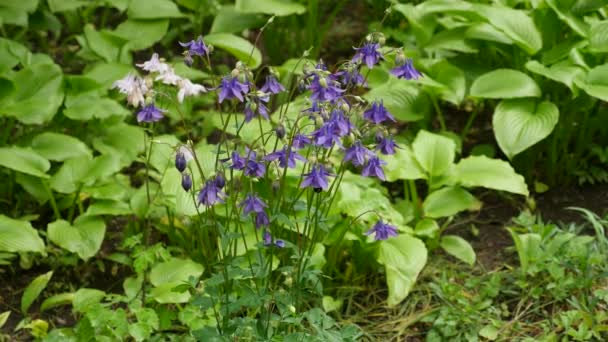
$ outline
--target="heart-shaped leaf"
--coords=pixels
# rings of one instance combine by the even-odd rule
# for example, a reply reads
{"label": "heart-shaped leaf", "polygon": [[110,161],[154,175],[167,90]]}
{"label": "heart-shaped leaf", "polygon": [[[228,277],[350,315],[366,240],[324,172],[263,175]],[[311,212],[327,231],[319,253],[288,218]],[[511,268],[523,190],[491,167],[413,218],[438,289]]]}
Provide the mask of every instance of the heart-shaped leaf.
{"label": "heart-shaped leaf", "polygon": [[25,221],[17,220],[8,217],[4,215],[0,215],[0,252],[38,252],[43,253],[45,249],[44,243],[36,231],[29,222]]}
{"label": "heart-shaped leaf", "polygon": [[78,254],[79,257],[85,261],[94,256],[100,248],[104,238],[106,229],[105,222],[100,218],[88,216],[80,216],[75,221],[73,226],[68,221],[60,220],[50,223],[47,228],[47,232],[49,240],[61,247],[71,252]]}
{"label": "heart-shaped leaf", "polygon": [[527,196],[528,194],[528,189],[526,184],[524,178],[516,173],[509,163],[501,160],[489,158],[485,156],[472,156],[460,160],[454,169],[453,179],[459,184],[466,187],[474,187],[478,186],[497,190],[506,191]]}
{"label": "heart-shaped leaf", "polygon": [[535,81],[527,75],[519,71],[510,69],[498,69],[482,75],[475,80],[471,86],[470,95],[474,97],[487,98],[510,98],[533,97],[540,97],[541,91]]}

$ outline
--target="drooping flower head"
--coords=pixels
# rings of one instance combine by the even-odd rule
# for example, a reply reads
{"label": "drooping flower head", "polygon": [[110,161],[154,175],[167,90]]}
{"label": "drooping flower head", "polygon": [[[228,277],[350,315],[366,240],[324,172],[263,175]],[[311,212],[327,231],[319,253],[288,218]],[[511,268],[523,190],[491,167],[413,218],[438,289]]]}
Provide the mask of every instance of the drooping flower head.
{"label": "drooping flower head", "polygon": [[179,42],[179,44],[183,47],[187,47],[188,49],[187,54],[191,56],[195,55],[203,57],[209,54],[209,49],[204,42],[203,37],[199,36],[196,41],[192,40],[186,43],[183,43]]}
{"label": "drooping flower head", "polygon": [[334,78],[338,80],[342,86],[346,88],[350,86],[366,86],[367,84],[363,76],[356,67],[348,69],[338,71],[333,74]]}
{"label": "drooping flower head", "polygon": [[250,150],[248,150],[245,155],[246,163],[244,169],[244,175],[252,177],[263,177],[266,171],[266,166],[262,163],[257,161],[257,152]]}
{"label": "drooping flower head", "polygon": [[269,101],[269,96],[252,96],[250,101],[246,103],[244,112],[245,114],[245,122],[249,122],[255,117],[260,116],[269,121],[269,111],[267,107],[266,107],[264,103]]}
{"label": "drooping flower head", "polygon": [[309,144],[311,143],[311,139],[308,137],[304,135],[300,134],[296,134],[293,139],[292,143],[292,147],[295,149],[301,149],[305,147]]}
{"label": "drooping flower head", "polygon": [[270,222],[266,212],[262,211],[262,212],[257,213],[255,217],[255,227],[258,229],[262,227],[265,227],[269,226]]}
{"label": "drooping flower head", "polygon": [[329,186],[328,177],[333,175],[326,170],[324,166],[320,164],[312,165],[312,168],[310,172],[304,175],[304,179],[299,187],[303,188],[308,187],[313,187],[314,189],[318,189],[327,190]]}
{"label": "drooping flower head", "polygon": [[373,68],[373,66],[380,62],[384,58],[379,50],[380,46],[378,43],[374,43],[368,42],[363,47],[359,48],[355,48],[356,53],[352,60],[355,63],[364,62],[369,69]]}
{"label": "drooping flower head", "polygon": [[385,121],[389,120],[395,122],[396,120],[384,106],[382,101],[380,102],[373,102],[371,108],[367,109],[363,114],[365,119],[374,123],[379,124]]}
{"label": "drooping flower head", "polygon": [[207,89],[202,85],[193,83],[187,79],[181,79],[177,81],[177,85],[179,89],[177,96],[179,102],[182,103],[186,96],[196,96],[202,93],[207,92]]}
{"label": "drooping flower head", "polygon": [[169,85],[177,85],[183,80],[180,76],[176,74],[173,68],[169,67],[168,68],[165,72],[163,72],[156,76],[155,81],[160,81],[164,84]]}
{"label": "drooping flower head", "polygon": [[335,144],[341,146],[340,134],[340,130],[336,127],[336,123],[328,121],[322,126],[311,134],[313,142],[316,146],[320,146],[326,148],[331,148]]}
{"label": "drooping flower head", "polygon": [[333,128],[338,136],[342,137],[350,133],[353,128],[353,126],[349,119],[342,110],[336,109],[331,112],[331,115],[329,121],[333,124]]}
{"label": "drooping flower head", "polygon": [[178,171],[181,172],[185,171],[187,164],[186,158],[183,152],[182,152],[178,150],[175,156],[175,166]]}
{"label": "drooping flower head", "polygon": [[163,110],[162,110],[156,107],[152,104],[150,104],[141,109],[137,114],[137,121],[140,122],[156,122],[160,120],[164,117],[163,113],[167,111]]}
{"label": "drooping flower head", "polygon": [[158,54],[154,52],[151,58],[151,59],[141,64],[135,64],[142,69],[151,73],[155,72],[157,73],[164,74],[162,73],[168,72],[171,67],[167,64],[161,61]]}
{"label": "drooping flower head", "polygon": [[264,231],[263,236],[263,241],[265,246],[269,246],[273,245],[279,248],[283,248],[285,246],[285,242],[284,241],[280,239],[276,239],[273,244],[272,240],[273,240],[271,235],[268,231]]}
{"label": "drooping flower head", "polygon": [[224,177],[221,173],[219,173],[215,176],[214,180],[216,187],[220,188],[218,189],[223,189],[226,183],[226,181]]}
{"label": "drooping flower head", "polygon": [[397,236],[398,234],[396,227],[386,223],[385,224],[381,218],[372,228],[365,233],[365,235],[369,235],[374,234],[374,239],[377,241],[381,240],[385,240],[391,237]]}
{"label": "drooping flower head", "polygon": [[312,80],[307,88],[312,92],[310,99],[314,102],[318,101],[323,102],[332,102],[340,98],[345,90],[339,88],[339,83],[327,77],[314,74]]}
{"label": "drooping flower head", "polygon": [[344,158],[344,162],[351,161],[353,165],[358,166],[362,166],[365,162],[367,158],[374,156],[374,153],[364,146],[362,145],[361,141],[356,141],[353,145],[346,150]]}
{"label": "drooping flower head", "polygon": [[277,80],[275,76],[271,75],[266,76],[266,81],[265,83],[260,89],[261,92],[272,94],[278,94],[284,91],[285,91],[285,89],[283,85]]}
{"label": "drooping flower head", "polygon": [[215,180],[207,180],[204,187],[201,190],[198,195],[198,200],[200,204],[207,206],[211,206],[217,203],[223,203],[223,199],[225,195],[217,185]]}
{"label": "drooping flower head", "polygon": [[288,150],[286,146],[279,150],[271,153],[265,156],[262,160],[269,161],[279,160],[279,166],[282,168],[288,167],[289,168],[295,168],[296,164],[296,160],[306,161],[306,158],[294,151]]}
{"label": "drooping flower head", "polygon": [[130,72],[127,76],[120,80],[115,81],[112,86],[112,88],[118,88],[119,92],[127,95],[127,103],[134,107],[138,107],[145,102],[144,95],[148,92],[148,88],[145,83],[143,79],[131,73]]}
{"label": "drooping flower head", "polygon": [[219,87],[221,90],[219,96],[219,101],[221,104],[224,100],[229,99],[237,98],[240,102],[244,102],[244,97],[249,91],[250,87],[248,82],[242,82],[236,77],[228,76],[223,78]]}
{"label": "drooping flower head", "polygon": [[[245,168],[246,163],[246,159],[240,156],[240,155],[237,151],[233,151],[231,154],[231,158],[230,159],[232,163],[231,167],[232,169],[241,170]],[[224,160],[225,161],[228,159]]]}
{"label": "drooping flower head", "polygon": [[243,210],[243,215],[247,215],[252,212],[255,213],[263,213],[264,209],[268,207],[266,203],[260,198],[256,194],[250,193],[246,197],[239,205]]}
{"label": "drooping flower head", "polygon": [[385,179],[385,175],[382,166],[387,163],[380,159],[376,156],[373,157],[369,158],[368,162],[362,170],[361,175],[368,177],[377,177],[384,181]]}
{"label": "drooping flower head", "polygon": [[192,185],[192,180],[191,176],[187,173],[183,173],[182,176],[182,180],[181,184],[183,189],[187,192],[191,189]]}
{"label": "drooping flower head", "polygon": [[393,135],[386,136],[386,137],[382,135],[377,135],[376,138],[377,143],[376,150],[379,150],[382,154],[387,155],[391,155],[396,153],[395,149],[400,147],[395,143],[395,142],[392,136]]}
{"label": "drooping flower head", "polygon": [[411,80],[416,80],[422,77],[422,75],[413,65],[413,61],[410,59],[406,59],[404,64],[391,69],[390,73],[398,78],[402,79]]}

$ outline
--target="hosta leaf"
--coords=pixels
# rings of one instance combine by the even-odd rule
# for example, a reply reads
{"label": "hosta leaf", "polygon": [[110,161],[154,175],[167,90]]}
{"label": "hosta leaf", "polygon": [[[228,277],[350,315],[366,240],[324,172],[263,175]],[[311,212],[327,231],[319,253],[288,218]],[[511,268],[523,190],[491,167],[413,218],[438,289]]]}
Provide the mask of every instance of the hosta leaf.
{"label": "hosta leaf", "polygon": [[248,65],[252,68],[256,68],[261,65],[262,57],[260,50],[245,39],[233,34],[225,33],[215,33],[205,36],[206,43],[213,45],[213,46],[224,50],[235,56],[237,58]]}
{"label": "hosta leaf", "polygon": [[411,4],[396,4],[391,8],[401,13],[406,17],[411,28],[412,32],[415,36],[418,43],[424,46],[430,41],[433,36],[434,31],[437,25],[437,22],[434,15],[426,15],[416,7]]}
{"label": "hosta leaf", "polygon": [[469,192],[457,186],[452,187],[446,187],[433,192],[427,196],[423,203],[423,210],[426,217],[435,218],[452,216],[462,211],[466,210],[479,209],[481,203]]}
{"label": "hosta leaf", "polygon": [[32,148],[42,156],[48,159],[56,161],[63,161],[70,158],[86,156],[84,157],[92,157],[91,151],[83,142],[76,138],[68,135],[50,132],[46,132],[37,136],[33,139],[31,144]]}
{"label": "hosta leaf", "polygon": [[473,42],[465,41],[465,33],[466,29],[465,26],[450,30],[442,31],[434,35],[427,45],[424,48],[429,51],[442,50],[454,51],[464,53],[477,53],[478,51]]}
{"label": "hosta leaf", "polygon": [[424,92],[421,92],[419,88],[409,82],[405,82],[391,77],[388,82],[380,86],[371,89],[364,97],[369,101],[382,101],[390,113],[397,119],[403,121],[418,121],[429,115],[430,111],[430,101]]}
{"label": "hosta leaf", "polygon": [[569,63],[561,63],[550,66],[552,67],[547,67],[538,62],[539,61],[530,60],[525,65],[528,70],[565,85],[572,91],[576,90],[574,89],[575,79],[583,79],[585,74],[584,69]]}
{"label": "hosta leaf", "polygon": [[386,275],[386,279],[389,291],[387,303],[391,307],[397,305],[407,297],[415,283],[419,274],[427,263],[427,250],[423,242],[419,239],[407,234],[400,235],[380,242],[380,246],[378,256],[378,262],[385,266]]}
{"label": "hosta leaf", "polygon": [[438,134],[434,134],[424,130],[420,130],[412,144],[413,152],[418,162],[425,171],[432,177],[440,176],[446,172],[449,169],[453,162],[455,157],[456,145],[453,140]]}
{"label": "hosta leaf", "polygon": [[306,12],[306,7],[294,1],[286,0],[236,0],[235,7],[238,11],[249,13],[261,13],[279,16],[286,16],[294,14],[302,14]]}
{"label": "hosta leaf", "polygon": [[30,148],[26,148],[15,146],[9,147],[0,147],[0,166],[6,167],[15,171],[42,178],[50,178],[46,173],[50,168],[50,162],[46,159]]}
{"label": "hosta leaf", "polygon": [[203,266],[189,259],[172,258],[171,260],[157,264],[150,270],[150,282],[155,286],[151,294],[156,301],[160,303],[180,303],[188,300],[191,295],[187,292],[175,292],[171,289],[188,281],[189,277],[200,277],[204,270]]}
{"label": "hosta leaf", "polygon": [[456,105],[460,104],[463,100],[466,92],[466,81],[464,72],[459,68],[444,60],[433,65],[430,69],[430,73],[434,80],[446,86],[443,90],[439,90],[439,94],[441,98]]}
{"label": "hosta leaf", "polygon": [[252,13],[246,13],[236,10],[234,6],[228,5],[223,5],[217,14],[214,18],[210,31],[210,33],[238,33],[244,30],[254,28],[261,27],[266,21],[263,15]]}
{"label": "hosta leaf", "polygon": [[553,9],[560,19],[564,22],[575,32],[581,36],[586,38],[589,36],[590,30],[589,24],[582,20],[582,18],[578,17],[571,13],[566,3],[559,0],[545,0],[546,3]]}
{"label": "hosta leaf", "polygon": [[499,6],[477,5],[475,7],[478,13],[487,20],[489,24],[501,31],[507,36],[516,44],[529,54],[532,55],[539,51],[542,47],[542,37],[532,18],[523,11]]}
{"label": "hosta leaf", "polygon": [[77,254],[82,259],[86,261],[97,253],[104,239],[106,228],[105,222],[100,218],[88,216],[80,216],[75,221],[73,226],[68,221],[60,220],[50,223],[47,228],[47,232],[49,240],[61,247],[69,251]]}
{"label": "hosta leaf", "polygon": [[174,18],[179,18],[184,16],[179,10],[176,4],[170,0],[131,0],[127,10],[127,14],[130,19],[142,19],[147,20],[151,19]]}
{"label": "hosta leaf", "polygon": [[466,31],[464,36],[468,39],[473,39],[491,41],[510,45],[513,44],[513,40],[504,33],[490,24],[482,22],[471,25]]}
{"label": "hosta leaf", "polygon": [[43,253],[45,249],[44,243],[36,231],[29,222],[13,219],[4,215],[0,215],[0,252],[38,252]]}
{"label": "hosta leaf", "polygon": [[39,276],[34,279],[27,287],[24,291],[21,301],[21,311],[26,315],[28,310],[31,305],[37,298],[44,289],[45,289],[53,274],[53,270],[47,273]]}
{"label": "hosta leaf", "polygon": [[540,102],[533,99],[518,99],[516,100],[504,100],[496,107],[492,122],[496,139],[500,148],[507,156],[510,159],[545,138],[551,133],[558,121],[559,117],[559,111],[556,105],[548,101]]}
{"label": "hosta leaf", "polygon": [[482,75],[475,80],[471,86],[470,95],[474,97],[487,98],[510,98],[533,97],[540,97],[541,91],[535,81],[527,75],[519,71],[510,69],[498,69]]}
{"label": "hosta leaf", "polygon": [[460,160],[454,169],[454,180],[463,186],[468,187],[474,187],[478,186],[498,190],[506,191],[527,196],[528,190],[524,178],[516,173],[509,163],[501,160],[489,158],[485,156],[472,156]]}
{"label": "hosta leaf", "polygon": [[113,116],[126,117],[132,113],[114,100],[107,98],[103,98],[93,94],[84,94],[77,96],[69,96],[66,98],[65,109],[62,113],[67,117],[74,120],[88,121],[94,118],[104,119]]}
{"label": "hosta leaf", "polygon": [[472,247],[469,242],[458,236],[452,235],[446,235],[441,238],[440,245],[447,253],[468,264],[472,266],[475,262],[476,258],[476,255]]}
{"label": "hosta leaf", "polygon": [[608,101],[608,64],[604,64],[591,69],[588,73],[585,82],[578,82],[577,85],[583,88],[585,92],[592,96],[600,99],[604,101]]}
{"label": "hosta leaf", "polygon": [[125,48],[134,51],[146,49],[152,46],[163,38],[166,33],[169,26],[169,20],[137,20],[129,19],[118,25],[113,34],[126,40]]}
{"label": "hosta leaf", "polygon": [[608,20],[603,20],[605,21],[600,21],[593,24],[591,28],[590,37],[590,49],[595,52],[608,52]]}
{"label": "hosta leaf", "polygon": [[392,182],[398,180],[413,179],[422,179],[426,178],[425,172],[414,156],[412,151],[409,146],[405,146],[404,144],[400,144],[401,148],[397,149],[395,154],[383,158],[385,161],[384,170],[387,181]]}

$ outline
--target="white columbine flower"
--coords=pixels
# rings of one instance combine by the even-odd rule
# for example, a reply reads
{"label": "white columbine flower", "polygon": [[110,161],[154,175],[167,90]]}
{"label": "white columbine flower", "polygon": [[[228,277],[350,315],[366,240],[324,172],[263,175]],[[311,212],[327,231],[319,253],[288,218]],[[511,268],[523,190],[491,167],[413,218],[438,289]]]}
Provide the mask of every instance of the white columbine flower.
{"label": "white columbine flower", "polygon": [[168,67],[167,71],[164,72],[159,75],[154,79],[157,81],[161,80],[160,81],[165,84],[170,85],[177,85],[179,81],[183,80],[180,76],[176,75],[173,69],[174,68]]}
{"label": "white columbine flower", "polygon": [[112,88],[118,88],[120,92],[127,95],[127,102],[133,106],[138,107],[145,102],[144,95],[149,91],[143,80],[139,77],[130,73],[126,77],[120,80],[114,82]]}
{"label": "white columbine flower", "polygon": [[207,89],[202,85],[193,83],[187,79],[180,79],[177,83],[179,90],[177,96],[179,102],[182,103],[185,96],[194,96],[198,95],[207,91]]}
{"label": "white columbine flower", "polygon": [[156,72],[160,74],[163,74],[169,71],[171,68],[169,65],[163,62],[159,59],[159,55],[156,53],[154,53],[149,61],[147,61],[142,64],[137,64],[135,65],[139,67],[146,71],[151,72]]}
{"label": "white columbine flower", "polygon": [[178,149],[177,152],[183,154],[186,161],[187,162],[194,159],[193,153],[189,147],[185,145],[181,145]]}

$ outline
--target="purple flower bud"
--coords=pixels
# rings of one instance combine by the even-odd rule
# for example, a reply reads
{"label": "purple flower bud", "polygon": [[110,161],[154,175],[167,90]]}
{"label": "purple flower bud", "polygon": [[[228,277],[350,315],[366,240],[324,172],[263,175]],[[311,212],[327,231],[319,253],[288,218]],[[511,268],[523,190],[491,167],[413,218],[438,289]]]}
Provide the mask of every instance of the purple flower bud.
{"label": "purple flower bud", "polygon": [[391,155],[396,153],[395,149],[399,147],[395,142],[392,136],[390,135],[386,137],[379,136],[381,137],[376,136],[377,141],[379,140],[377,147],[376,145],[376,150],[379,150],[382,154],[387,155]]}
{"label": "purple flower bud", "polygon": [[185,171],[187,164],[187,162],[184,153],[180,151],[178,151],[175,156],[175,166],[178,171],[181,172]]}
{"label": "purple flower bud", "polygon": [[280,248],[284,248],[285,246],[285,241],[280,239],[276,239],[274,243],[276,247]]}
{"label": "purple flower bud", "polygon": [[269,226],[270,222],[268,217],[266,213],[263,211],[259,213],[256,213],[255,222],[255,227],[258,229],[262,227],[266,227]]}
{"label": "purple flower bud", "polygon": [[163,110],[162,110],[156,107],[152,104],[150,104],[141,109],[137,114],[137,121],[140,122],[156,122],[160,120],[164,117],[163,113],[167,111]]}
{"label": "purple flower bud", "polygon": [[182,179],[181,184],[183,189],[187,192],[192,188],[192,180],[190,175],[186,173],[183,173],[182,175]]}
{"label": "purple flower bud", "polygon": [[215,177],[214,181],[216,186],[220,189],[223,189],[225,185],[225,180],[224,176],[220,173],[218,173]]}
{"label": "purple flower bud", "polygon": [[285,136],[286,132],[285,127],[281,124],[279,124],[275,129],[275,133],[279,139],[283,139]]}
{"label": "purple flower bud", "polygon": [[385,223],[380,219],[372,228],[365,233],[365,235],[369,235],[374,234],[374,238],[376,241],[389,239],[387,238],[393,237],[398,235],[396,227]]}

